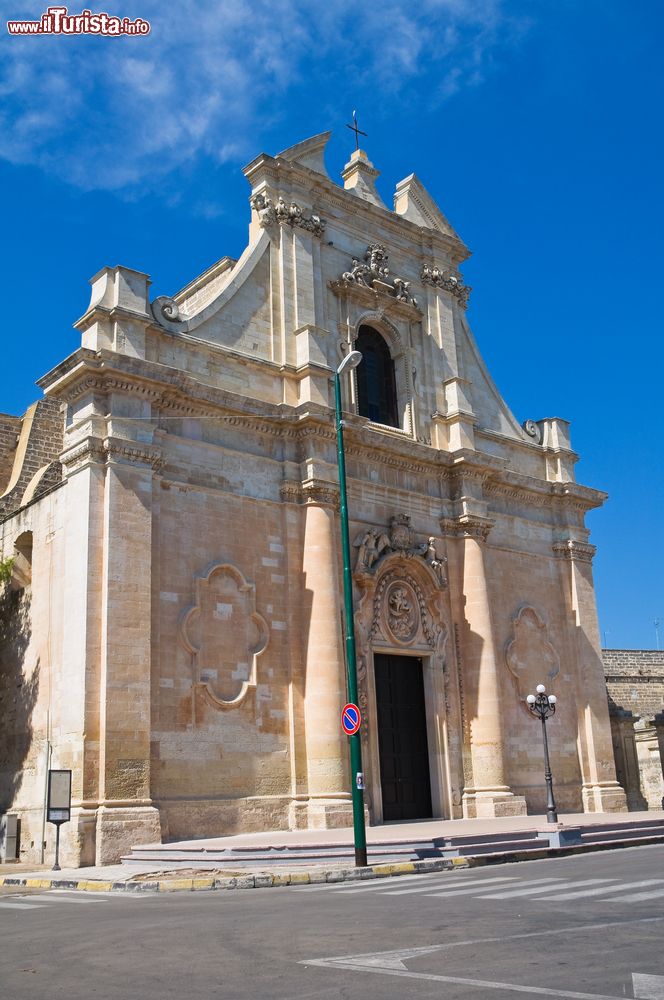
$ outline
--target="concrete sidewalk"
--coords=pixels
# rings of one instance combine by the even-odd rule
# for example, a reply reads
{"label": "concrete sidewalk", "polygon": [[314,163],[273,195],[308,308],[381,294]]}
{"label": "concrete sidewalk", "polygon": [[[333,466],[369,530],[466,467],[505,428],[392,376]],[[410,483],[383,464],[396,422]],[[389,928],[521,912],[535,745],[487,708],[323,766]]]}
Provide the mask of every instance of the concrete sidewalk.
{"label": "concrete sidewalk", "polygon": [[[371,864],[372,846],[447,840],[462,841],[466,838],[496,837],[549,829],[544,816],[516,817],[486,820],[432,820],[367,827],[369,867],[360,869],[350,866],[348,861],[331,858],[318,863],[285,856],[282,864],[266,865],[259,860],[243,862],[241,868],[214,863],[194,864],[188,869],[164,856],[192,851],[242,851],[279,849],[352,847],[353,829],[262,832],[165,844],[141,845],[146,849],[155,850],[159,856],[152,861],[52,871],[48,866],[0,864],[0,887],[53,888],[93,891],[158,891],[232,889],[346,881],[441,871],[569,855],[591,851],[664,843],[664,833],[640,835],[638,831],[643,824],[664,823],[664,810],[626,814],[570,814],[560,817],[563,827],[580,827],[591,839],[579,845],[551,848],[545,840],[542,847],[526,850],[501,850],[481,855],[466,854],[459,857],[433,858]],[[593,842],[594,830],[607,826],[624,828],[624,838]]]}
{"label": "concrete sidewalk", "polygon": [[[544,829],[548,826],[545,814],[502,818],[449,820],[433,819],[386,823],[365,828],[369,854],[371,845],[398,843],[409,841],[473,837],[532,831]],[[158,846],[161,850],[191,849],[242,849],[275,847],[352,845],[353,841],[353,828],[342,829],[257,832],[210,838],[177,841],[156,845],[140,845],[140,850]],[[560,822],[566,827],[581,827],[586,829],[611,823],[637,826],[641,823],[660,821],[664,823],[664,809],[624,813],[588,813],[559,815]]]}

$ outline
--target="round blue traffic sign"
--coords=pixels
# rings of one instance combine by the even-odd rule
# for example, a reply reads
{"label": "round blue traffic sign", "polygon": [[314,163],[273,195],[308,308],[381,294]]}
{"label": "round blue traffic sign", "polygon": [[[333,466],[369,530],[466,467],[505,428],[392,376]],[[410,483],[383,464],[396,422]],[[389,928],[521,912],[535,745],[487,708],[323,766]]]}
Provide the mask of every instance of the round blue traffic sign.
{"label": "round blue traffic sign", "polygon": [[353,736],[359,731],[361,724],[361,716],[359,707],[355,704],[349,703],[343,708],[342,715],[342,727],[347,736]]}

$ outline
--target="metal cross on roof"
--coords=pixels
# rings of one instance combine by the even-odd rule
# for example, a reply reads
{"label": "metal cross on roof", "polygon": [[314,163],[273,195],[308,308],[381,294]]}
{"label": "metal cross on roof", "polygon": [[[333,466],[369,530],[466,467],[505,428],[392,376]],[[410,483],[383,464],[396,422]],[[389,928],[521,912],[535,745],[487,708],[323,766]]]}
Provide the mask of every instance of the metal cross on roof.
{"label": "metal cross on roof", "polygon": [[345,125],[355,133],[356,150],[359,150],[359,144],[358,135],[360,134],[367,137],[367,133],[359,129],[355,110],[354,109],[352,115],[353,121],[353,125],[347,124]]}

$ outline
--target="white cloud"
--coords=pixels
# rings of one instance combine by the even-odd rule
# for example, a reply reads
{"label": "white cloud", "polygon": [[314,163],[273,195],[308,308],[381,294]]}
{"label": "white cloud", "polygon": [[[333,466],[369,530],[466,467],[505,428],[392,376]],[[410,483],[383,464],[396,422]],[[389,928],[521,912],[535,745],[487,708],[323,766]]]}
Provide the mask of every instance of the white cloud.
{"label": "white cloud", "polygon": [[[408,85],[429,84],[430,99],[445,100],[462,88],[480,84],[485,57],[510,34],[513,26],[501,0],[421,0],[414,6],[391,0],[360,6],[344,0],[187,0],[167,5],[161,0],[113,0],[100,6],[112,14],[149,19],[153,31],[146,37],[111,39],[86,36],[6,37],[0,74],[0,157],[14,163],[36,165],[83,188],[127,189],[163,178],[206,156],[216,163],[256,154],[256,133],[287,106],[298,108],[298,94],[308,94],[312,86],[320,88],[321,105],[352,78],[358,88],[369,86],[396,107]],[[16,3],[16,16],[38,18],[48,3]],[[82,8],[70,3],[71,14]]]}

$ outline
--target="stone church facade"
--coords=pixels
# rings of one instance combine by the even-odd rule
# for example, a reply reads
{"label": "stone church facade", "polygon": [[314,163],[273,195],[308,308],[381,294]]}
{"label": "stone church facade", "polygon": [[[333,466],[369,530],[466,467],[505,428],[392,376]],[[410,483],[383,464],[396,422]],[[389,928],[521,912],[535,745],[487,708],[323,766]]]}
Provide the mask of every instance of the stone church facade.
{"label": "stone church facade", "polygon": [[73,818],[62,832],[66,862],[112,862],[133,843],[270,828],[323,828],[351,824],[348,747],[339,722],[345,695],[337,473],[331,376],[350,349],[362,350],[363,362],[343,383],[351,539],[355,542],[355,619],[368,808],[372,822],[421,817],[493,817],[544,811],[543,766],[539,727],[525,708],[525,696],[541,681],[559,698],[549,734],[560,810],[619,811],[626,798],[616,780],[585,516],[605,495],[577,484],[567,422],[556,417],[518,424],[489,376],[465,317],[469,290],[458,269],[470,252],[414,174],[397,184],[392,211],[375,190],[376,170],[361,150],[354,152],[337,185],[322,162],[328,132],[272,156],[260,155],[244,169],[251,189],[248,247],[238,261],[225,257],[175,295],[150,301],[148,275],[118,265],[95,274],[89,308],[77,324],[82,346],[38,382],[44,393],[28,428],[0,417],[0,554],[14,560],[12,586],[2,599],[2,809],[21,816],[23,857],[35,859],[43,837],[44,778],[47,765],[73,769]]}

